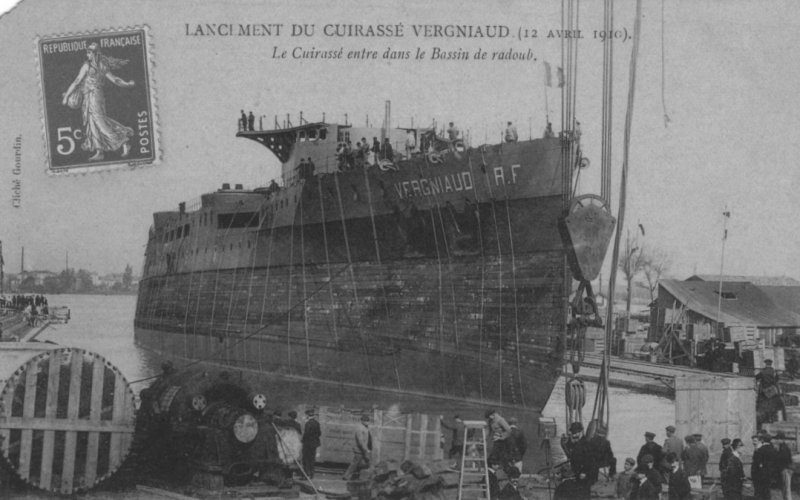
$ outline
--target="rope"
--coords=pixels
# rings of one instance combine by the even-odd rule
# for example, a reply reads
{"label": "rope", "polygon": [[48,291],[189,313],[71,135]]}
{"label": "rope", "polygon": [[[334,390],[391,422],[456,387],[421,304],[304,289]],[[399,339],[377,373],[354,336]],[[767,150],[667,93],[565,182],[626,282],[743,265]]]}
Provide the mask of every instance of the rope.
{"label": "rope", "polygon": [[334,175],[334,179],[339,207],[340,214],[345,245],[348,262],[348,267],[350,270],[350,275],[354,298],[356,305],[359,309],[358,324],[358,332],[361,342],[367,367],[367,371],[370,379],[370,383],[374,386],[374,380],[370,360],[367,349],[366,339],[364,338],[363,327],[361,319],[361,314],[356,282],[353,269],[352,259],[344,212],[338,175]]}
{"label": "rope", "polygon": [[664,32],[665,22],[664,16],[665,4],[664,0],[662,0],[661,3],[661,87],[662,107],[664,115],[664,125],[666,129],[671,120],[667,112],[665,100],[665,36]]}
{"label": "rope", "polygon": [[[301,200],[299,204],[300,208],[300,226],[301,248],[301,264],[302,286],[304,301],[306,301],[307,293],[306,260],[304,238],[305,228],[303,203],[301,193]],[[309,310],[308,304],[307,303],[303,310],[304,331],[306,346],[306,355],[307,369],[309,377],[312,377],[312,367],[310,353],[310,344],[308,318]],[[305,181],[302,182],[305,186]]]}
{"label": "rope", "polygon": [[288,272],[287,299],[287,304],[286,319],[287,323],[286,330],[286,340],[287,352],[286,359],[288,366],[289,374],[293,374],[292,362],[291,335],[292,320],[291,315],[292,310],[288,307],[292,304],[294,255],[294,230],[296,218],[294,210],[293,210],[292,214],[290,230],[289,262],[287,268]]}
{"label": "rope", "polygon": [[332,315],[333,323],[333,333],[335,341],[338,347],[339,341],[337,326],[337,316],[333,308],[334,302],[333,286],[331,276],[331,266],[327,234],[327,226],[322,187],[321,176],[317,176],[318,191],[319,193],[322,224],[323,238],[326,260],[326,268],[328,276],[328,285],[330,302],[332,310],[334,311]]}

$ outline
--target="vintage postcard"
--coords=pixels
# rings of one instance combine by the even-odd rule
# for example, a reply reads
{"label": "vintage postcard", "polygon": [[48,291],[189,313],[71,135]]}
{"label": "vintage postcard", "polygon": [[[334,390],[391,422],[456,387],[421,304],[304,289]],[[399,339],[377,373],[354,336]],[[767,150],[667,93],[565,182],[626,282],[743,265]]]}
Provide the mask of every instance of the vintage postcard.
{"label": "vintage postcard", "polygon": [[[444,1],[128,0],[23,0],[0,17],[0,495],[27,499],[46,492],[128,498],[310,495],[324,491],[352,497],[463,497],[471,487],[481,496],[588,498],[590,487],[608,497],[618,493],[613,469],[631,475],[651,460],[666,471],[669,452],[698,459],[672,461],[698,496],[764,495],[769,485],[750,472],[767,451],[796,453],[800,359],[800,232],[796,230],[800,57],[800,4],[793,2],[518,0]],[[745,442],[737,457],[749,480],[741,484],[726,450],[737,438]],[[570,461],[579,474],[574,482],[560,465]],[[580,475],[589,445],[596,460]]]}

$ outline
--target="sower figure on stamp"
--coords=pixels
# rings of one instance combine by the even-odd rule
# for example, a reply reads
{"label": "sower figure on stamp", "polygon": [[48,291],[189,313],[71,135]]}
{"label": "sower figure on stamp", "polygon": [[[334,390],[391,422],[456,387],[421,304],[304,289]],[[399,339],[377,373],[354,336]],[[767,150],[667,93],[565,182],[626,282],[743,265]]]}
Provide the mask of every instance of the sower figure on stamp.
{"label": "sower figure on stamp", "polygon": [[134,81],[125,81],[110,72],[126,65],[128,61],[104,55],[99,51],[97,43],[90,43],[87,49],[87,58],[75,79],[63,95],[61,103],[75,109],[81,106],[84,131],[84,138],[81,148],[86,151],[93,151],[94,155],[89,158],[90,161],[103,160],[105,152],[115,151],[122,148],[121,157],[127,157],[130,150],[129,140],[134,136],[132,128],[123,125],[107,116],[104,88],[106,80],[122,88],[130,88],[134,86]]}

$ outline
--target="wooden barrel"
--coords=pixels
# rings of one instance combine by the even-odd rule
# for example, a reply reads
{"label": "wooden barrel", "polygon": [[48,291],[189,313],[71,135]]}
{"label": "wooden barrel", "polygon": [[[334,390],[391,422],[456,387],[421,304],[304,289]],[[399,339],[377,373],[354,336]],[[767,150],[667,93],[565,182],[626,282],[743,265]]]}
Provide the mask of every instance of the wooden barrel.
{"label": "wooden barrel", "polygon": [[56,493],[67,494],[91,488],[117,470],[130,450],[134,429],[134,394],[120,371],[99,355],[77,348],[68,348],[40,343],[0,343],[0,449],[4,458],[20,478],[33,486]]}

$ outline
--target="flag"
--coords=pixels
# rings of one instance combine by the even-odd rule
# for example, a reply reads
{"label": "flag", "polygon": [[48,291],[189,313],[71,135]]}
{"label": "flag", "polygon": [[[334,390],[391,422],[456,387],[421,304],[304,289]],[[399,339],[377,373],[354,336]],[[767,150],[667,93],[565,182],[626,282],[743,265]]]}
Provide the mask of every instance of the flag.
{"label": "flag", "polygon": [[[544,63],[545,69],[545,84],[549,87],[553,87],[553,80],[552,69],[550,63],[545,61]],[[554,85],[560,88],[564,86],[564,75],[562,67],[557,67],[556,70],[557,85]]]}

